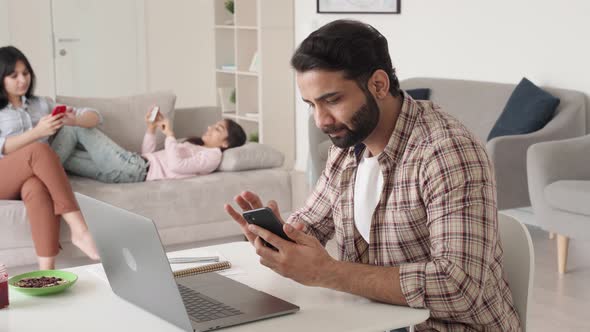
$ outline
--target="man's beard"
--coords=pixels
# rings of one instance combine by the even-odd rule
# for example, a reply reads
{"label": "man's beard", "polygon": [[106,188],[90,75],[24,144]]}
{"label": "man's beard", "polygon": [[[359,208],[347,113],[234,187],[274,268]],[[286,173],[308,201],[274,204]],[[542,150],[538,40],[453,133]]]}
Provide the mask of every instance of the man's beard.
{"label": "man's beard", "polygon": [[379,108],[374,98],[370,93],[366,92],[365,97],[366,101],[364,105],[359,108],[353,115],[351,119],[351,124],[354,129],[352,129],[344,125],[337,127],[335,125],[323,127],[322,131],[327,134],[330,134],[338,132],[344,129],[345,133],[341,136],[337,137],[330,136],[332,143],[339,148],[347,148],[356,145],[366,139],[373,131],[376,127],[379,121],[380,113]]}

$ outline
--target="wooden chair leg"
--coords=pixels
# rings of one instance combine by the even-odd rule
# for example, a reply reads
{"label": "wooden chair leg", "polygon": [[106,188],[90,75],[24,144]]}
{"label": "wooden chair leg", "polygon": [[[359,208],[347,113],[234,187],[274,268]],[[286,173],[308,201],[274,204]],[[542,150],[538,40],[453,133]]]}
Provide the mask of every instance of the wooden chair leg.
{"label": "wooden chair leg", "polygon": [[552,240],[555,238],[555,233],[553,232],[549,232],[549,239]]}
{"label": "wooden chair leg", "polygon": [[569,242],[569,238],[565,236],[558,234],[557,235],[557,240],[558,262],[558,271],[560,274],[564,274],[566,270],[568,251]]}

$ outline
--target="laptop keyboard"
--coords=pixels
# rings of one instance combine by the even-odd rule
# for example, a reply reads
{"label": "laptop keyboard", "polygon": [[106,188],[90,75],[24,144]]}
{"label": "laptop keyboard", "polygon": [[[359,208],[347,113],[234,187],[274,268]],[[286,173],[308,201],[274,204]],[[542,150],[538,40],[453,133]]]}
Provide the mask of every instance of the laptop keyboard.
{"label": "laptop keyboard", "polygon": [[236,309],[197,292],[185,286],[178,284],[178,287],[182,298],[188,313],[191,318],[199,322],[204,322],[236,315],[243,314],[240,310]]}

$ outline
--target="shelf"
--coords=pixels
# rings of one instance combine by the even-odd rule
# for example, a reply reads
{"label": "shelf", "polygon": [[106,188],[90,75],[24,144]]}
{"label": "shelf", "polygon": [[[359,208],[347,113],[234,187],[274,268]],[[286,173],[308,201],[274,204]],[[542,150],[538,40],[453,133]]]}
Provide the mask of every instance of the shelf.
{"label": "shelf", "polygon": [[254,30],[254,31],[258,29],[258,27],[254,26],[244,26],[226,25],[215,25],[215,28],[218,29],[232,30],[236,29],[241,30]]}
{"label": "shelf", "polygon": [[235,120],[239,120],[255,122],[259,122],[259,118],[250,117],[237,115],[234,113],[222,113],[222,116],[223,118],[227,118]]}
{"label": "shelf", "polygon": [[242,71],[226,70],[220,69],[216,69],[216,72],[219,73],[226,74],[230,74],[234,75],[235,74],[239,75],[256,77],[258,76],[258,72]]}
{"label": "shelf", "polygon": [[[258,135],[260,143],[270,145],[285,154],[285,165],[292,166],[295,154],[295,130],[293,121],[283,121],[291,118],[295,109],[293,83],[295,79],[290,63],[295,44],[294,37],[294,0],[235,0],[233,16],[225,8],[225,1],[214,0],[214,12],[215,60],[214,68],[217,93],[218,117],[235,121],[241,125],[248,137],[254,134]],[[235,100],[229,96],[235,93]]]}
{"label": "shelf", "polygon": [[215,25],[215,28],[218,29],[228,29],[232,30],[236,28],[236,26],[232,25]]}
{"label": "shelf", "polygon": [[250,76],[257,77],[258,75],[258,73],[257,72],[243,71],[237,71],[236,73],[239,75]]}

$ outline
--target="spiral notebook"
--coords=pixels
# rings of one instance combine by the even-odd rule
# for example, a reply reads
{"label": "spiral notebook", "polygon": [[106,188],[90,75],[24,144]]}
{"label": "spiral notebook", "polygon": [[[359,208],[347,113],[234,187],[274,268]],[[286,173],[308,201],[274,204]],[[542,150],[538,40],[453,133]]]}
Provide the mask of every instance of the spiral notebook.
{"label": "spiral notebook", "polygon": [[231,263],[228,261],[219,262],[190,268],[185,269],[176,271],[173,272],[174,277],[177,278],[185,277],[199,274],[223,270],[231,268]]}
{"label": "spiral notebook", "polygon": [[[185,265],[190,267],[178,268],[172,265],[173,274],[175,278],[188,276],[201,273],[212,272],[219,272],[219,274],[226,276],[236,275],[245,273],[245,271],[239,268],[232,267],[231,262],[223,260],[225,261],[195,266]],[[89,272],[103,281],[108,283],[108,280],[102,264],[94,264],[87,267],[87,271]]]}

